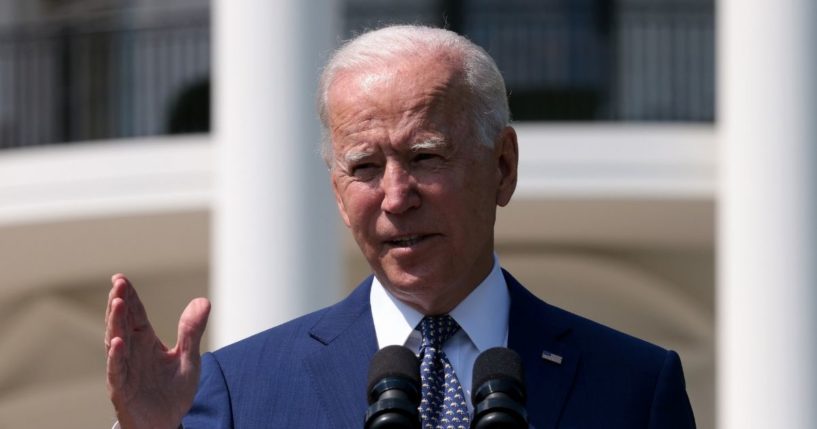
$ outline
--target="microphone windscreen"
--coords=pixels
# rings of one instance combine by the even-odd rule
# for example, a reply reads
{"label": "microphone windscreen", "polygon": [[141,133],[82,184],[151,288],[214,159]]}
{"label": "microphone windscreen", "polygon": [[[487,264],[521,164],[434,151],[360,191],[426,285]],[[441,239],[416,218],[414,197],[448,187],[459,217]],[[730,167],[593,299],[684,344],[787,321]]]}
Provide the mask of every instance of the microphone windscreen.
{"label": "microphone windscreen", "polygon": [[490,380],[501,379],[511,379],[520,386],[524,386],[524,377],[522,363],[520,356],[514,351],[508,348],[500,347],[496,347],[487,350],[480,354],[475,361],[472,380],[473,394],[486,382]]}
{"label": "microphone windscreen", "polygon": [[420,386],[419,360],[412,351],[405,347],[397,345],[392,345],[384,348],[375,353],[370,364],[368,376],[367,391],[371,391],[374,386],[382,379],[391,377],[407,379],[417,386]]}

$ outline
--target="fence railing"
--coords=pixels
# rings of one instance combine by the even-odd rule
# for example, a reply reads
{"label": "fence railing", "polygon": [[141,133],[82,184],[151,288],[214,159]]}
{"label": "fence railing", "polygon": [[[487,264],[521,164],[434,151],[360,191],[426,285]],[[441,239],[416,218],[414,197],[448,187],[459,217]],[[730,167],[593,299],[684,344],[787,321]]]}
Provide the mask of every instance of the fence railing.
{"label": "fence railing", "polygon": [[[445,25],[468,36],[492,54],[506,79],[515,120],[714,121],[715,109],[715,37],[713,0],[435,0],[400,3],[399,10],[384,6],[377,0],[346,0],[347,35],[387,22],[408,21]],[[171,14],[144,25],[119,16],[0,29],[0,148],[76,141],[157,135],[178,132],[209,130],[209,80],[211,64],[209,10],[198,13]]]}
{"label": "fence railing", "polygon": [[208,13],[165,16],[149,25],[137,25],[121,19],[103,19],[20,26],[0,30],[0,147],[25,146],[61,142],[155,135],[178,131],[206,130],[209,125],[209,94],[210,40],[209,17]]}
{"label": "fence railing", "polygon": [[714,120],[715,91],[714,24],[714,0],[426,0],[414,2],[385,2],[381,0],[347,0],[347,35],[396,20],[390,14],[397,14],[398,22],[418,22],[444,26],[465,35],[488,51],[496,61],[505,78],[510,94],[511,109],[516,120],[599,120],[708,122]]}
{"label": "fence railing", "polygon": [[658,121],[714,121],[715,70],[714,45],[714,8],[712,0],[537,0],[479,0],[462,3],[462,32],[482,46],[496,59],[509,87],[512,111],[517,119],[538,119]]}

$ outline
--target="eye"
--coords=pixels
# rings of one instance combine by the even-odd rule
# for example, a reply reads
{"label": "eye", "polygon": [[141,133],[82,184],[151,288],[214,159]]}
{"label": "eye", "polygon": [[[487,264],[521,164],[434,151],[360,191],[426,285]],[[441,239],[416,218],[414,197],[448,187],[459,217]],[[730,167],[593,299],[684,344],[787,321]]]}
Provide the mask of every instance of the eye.
{"label": "eye", "polygon": [[416,162],[421,162],[439,160],[441,156],[435,153],[419,153],[414,156],[413,161]]}
{"label": "eye", "polygon": [[369,162],[365,162],[359,164],[353,165],[350,169],[351,175],[357,178],[366,180],[372,178],[376,175],[379,168],[377,164]]}

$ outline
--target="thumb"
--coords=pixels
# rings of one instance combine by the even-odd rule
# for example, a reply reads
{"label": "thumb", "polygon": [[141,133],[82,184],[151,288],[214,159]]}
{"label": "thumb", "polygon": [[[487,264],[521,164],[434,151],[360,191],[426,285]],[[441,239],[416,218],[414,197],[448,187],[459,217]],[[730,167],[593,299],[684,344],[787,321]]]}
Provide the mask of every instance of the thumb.
{"label": "thumb", "polygon": [[189,303],[184,310],[180,318],[178,326],[177,349],[184,355],[192,355],[198,357],[201,341],[207,322],[210,310],[210,302],[205,298],[196,298]]}

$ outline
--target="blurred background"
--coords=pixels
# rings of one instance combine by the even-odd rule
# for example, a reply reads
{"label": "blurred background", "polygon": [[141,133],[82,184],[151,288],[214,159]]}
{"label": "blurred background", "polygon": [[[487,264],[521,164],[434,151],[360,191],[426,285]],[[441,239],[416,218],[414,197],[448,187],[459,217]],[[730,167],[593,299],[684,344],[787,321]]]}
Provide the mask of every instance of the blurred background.
{"label": "blurred background", "polygon": [[[544,300],[681,353],[688,389],[700,428],[715,428],[715,344],[717,145],[715,0],[342,0],[259,2],[188,0],[0,0],[0,427],[106,428],[114,419],[105,391],[104,308],[111,274],[124,271],[134,281],[161,336],[173,344],[178,314],[192,296],[212,296],[215,305],[207,349],[337,300],[370,272],[335,213],[326,173],[318,154],[319,132],[314,113],[315,79],[331,48],[359,32],[391,23],[419,23],[446,27],[467,36],[493,55],[507,82],[521,153],[519,187],[512,203],[499,211],[496,248],[504,266]],[[255,301],[274,301],[278,309],[254,313],[226,296],[244,295]],[[221,305],[252,316],[249,328],[231,328]],[[243,234],[261,243],[249,250],[228,241]],[[294,163],[299,176],[267,176],[285,168]],[[264,228],[279,223],[295,233]],[[283,275],[296,283],[266,281]]]}

